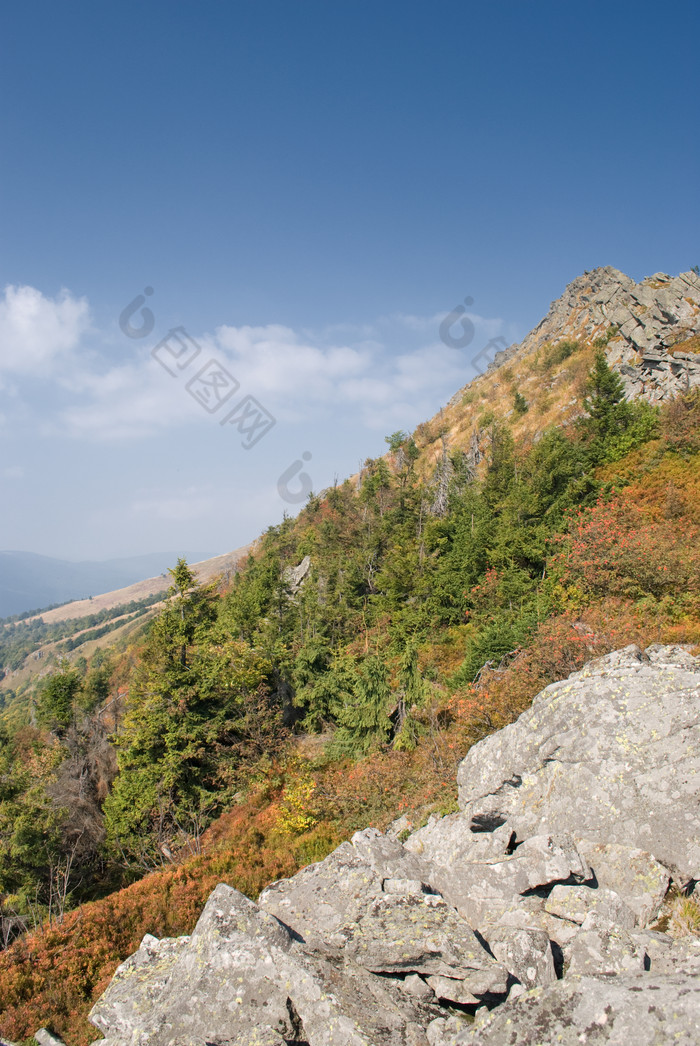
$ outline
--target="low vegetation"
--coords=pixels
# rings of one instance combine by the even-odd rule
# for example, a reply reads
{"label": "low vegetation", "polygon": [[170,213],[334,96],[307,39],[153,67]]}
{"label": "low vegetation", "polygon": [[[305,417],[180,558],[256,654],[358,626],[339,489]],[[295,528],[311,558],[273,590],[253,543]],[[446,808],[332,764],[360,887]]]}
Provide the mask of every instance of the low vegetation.
{"label": "low vegetation", "polygon": [[[367,460],[358,479],[311,497],[300,515],[268,530],[226,594],[199,585],[184,560],[174,566],[168,602],[140,640],[125,651],[61,664],[28,695],[9,702],[0,739],[0,883],[6,951],[0,957],[1,1034],[20,1040],[46,1021],[76,1044],[90,1041],[85,1014],[119,963],[144,936],[189,933],[213,884],[224,879],[253,897],[265,884],[325,855],[353,830],[407,813],[410,823],[455,808],[455,769],[471,744],[517,717],[542,687],[582,666],[586,660],[629,642],[700,642],[700,396],[691,393],[660,409],[627,402],[601,351],[561,342],[535,366],[548,372],[589,355],[588,374],[581,381],[577,420],[515,441],[510,423],[493,410],[487,421],[489,453],[482,471],[444,439],[429,468],[436,432],[392,433],[386,458]],[[302,581],[292,572],[308,555],[311,567]],[[531,417],[523,395],[513,419]]]}
{"label": "low vegetation", "polygon": [[[151,596],[76,619],[69,619],[59,622],[45,623],[41,616],[41,611],[26,615],[18,615],[0,620],[0,670],[14,670],[20,667],[28,656],[47,643],[59,643],[59,650],[70,651],[94,638],[98,638],[121,626],[126,619],[133,620],[143,615],[154,604],[162,600],[162,592]],[[56,609],[57,605],[48,609]]]}

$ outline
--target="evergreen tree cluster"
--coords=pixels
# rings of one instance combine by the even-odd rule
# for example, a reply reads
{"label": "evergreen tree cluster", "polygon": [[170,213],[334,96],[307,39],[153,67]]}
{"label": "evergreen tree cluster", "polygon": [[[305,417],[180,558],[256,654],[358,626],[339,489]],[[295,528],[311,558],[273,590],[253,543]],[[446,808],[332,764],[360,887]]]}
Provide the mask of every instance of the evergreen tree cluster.
{"label": "evergreen tree cluster", "polygon": [[[567,429],[549,428],[528,446],[516,447],[507,424],[491,421],[486,469],[477,480],[463,453],[449,454],[446,440],[435,476],[419,478],[417,443],[401,430],[387,437],[388,457],[365,461],[357,483],[346,482],[310,499],[298,517],[269,528],[225,595],[201,586],[183,559],[171,570],[172,584],[166,604],[148,629],[126,683],[117,693],[110,661],[63,665],[39,685],[24,725],[0,735],[0,888],[25,910],[32,893],[45,907],[55,902],[62,874],[69,883],[71,862],[78,861],[104,889],[118,864],[138,874],[197,844],[206,825],[229,805],[254,768],[269,767],[292,731],[327,732],[334,757],[359,757],[386,746],[408,751],[421,740],[423,711],[433,680],[452,688],[474,681],[486,664],[496,665],[523,644],[550,612],[556,597],[551,539],[565,530],[570,514],[606,495],[595,471],[658,434],[658,410],[625,401],[619,378],[609,369],[600,350],[586,385],[581,418]],[[440,637],[451,637],[459,666],[449,674],[421,660],[421,653]],[[292,571],[308,555],[312,568],[301,584],[293,582]],[[75,800],[77,780],[90,800]]]}

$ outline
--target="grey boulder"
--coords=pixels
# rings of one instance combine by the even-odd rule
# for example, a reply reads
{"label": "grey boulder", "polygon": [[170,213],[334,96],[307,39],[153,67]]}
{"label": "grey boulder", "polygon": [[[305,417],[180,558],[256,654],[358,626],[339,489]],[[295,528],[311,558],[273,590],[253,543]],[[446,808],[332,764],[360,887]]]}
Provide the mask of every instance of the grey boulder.
{"label": "grey boulder", "polygon": [[458,768],[460,807],[471,826],[508,823],[521,839],[546,830],[556,835],[570,832],[595,844],[615,843],[649,852],[682,883],[700,877],[700,682],[697,658],[682,667],[649,656],[633,645],[595,661],[562,682],[547,687],[516,722],[474,746]]}
{"label": "grey boulder", "polygon": [[[232,888],[220,884],[211,895],[190,939],[182,939],[177,948],[169,948],[170,972],[164,984],[162,964],[157,967],[154,980],[149,982],[148,969],[154,958],[125,964],[89,1016],[94,1025],[126,1046],[238,1042],[242,1043],[286,1041],[306,1041],[312,1046],[363,1046],[375,1042],[419,1046],[426,1041],[422,1029],[434,1013],[380,978],[374,977],[346,956],[303,952],[283,924]],[[124,1000],[132,997],[131,1010],[125,1011]]]}
{"label": "grey boulder", "polygon": [[544,907],[548,913],[561,919],[565,919],[582,925],[590,913],[596,913],[600,921],[629,930],[633,929],[636,924],[635,914],[621,899],[615,892],[604,887],[593,889],[583,886],[556,885],[545,902]]}
{"label": "grey boulder", "polygon": [[398,840],[381,834],[375,828],[354,834],[352,841],[342,844],[323,861],[309,866],[291,878],[278,881],[263,891],[258,902],[261,907],[289,925],[305,940],[322,940],[335,946],[342,946],[347,938],[344,927],[357,922],[375,900],[387,892],[403,892],[419,889],[429,891],[428,878],[431,870],[425,862],[406,850]]}
{"label": "grey boulder", "polygon": [[533,990],[487,1014],[470,1029],[456,1030],[454,1035],[444,1037],[439,1046],[539,1046],[555,1043],[559,1046],[657,1046],[668,1043],[678,1046],[696,1046],[700,1039],[700,980],[685,974],[652,976],[643,972],[606,978],[575,977]]}

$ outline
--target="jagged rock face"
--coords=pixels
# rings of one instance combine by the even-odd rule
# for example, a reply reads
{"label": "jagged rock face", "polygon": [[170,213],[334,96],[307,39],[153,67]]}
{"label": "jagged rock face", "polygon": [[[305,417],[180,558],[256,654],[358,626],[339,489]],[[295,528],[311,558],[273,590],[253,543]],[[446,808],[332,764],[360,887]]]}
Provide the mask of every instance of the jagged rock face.
{"label": "jagged rock face", "polygon": [[286,568],[283,575],[285,584],[290,597],[294,598],[302,587],[309,575],[311,570],[311,557],[307,554],[296,567],[290,567]]}
{"label": "jagged rock face", "polygon": [[526,994],[489,1015],[472,1029],[459,1030],[456,1022],[444,1033],[442,1028],[430,1038],[431,1046],[548,1046],[555,1043],[559,1046],[628,1046],[659,1046],[672,1043],[676,1046],[696,1046],[700,1038],[700,982],[683,976],[654,976],[639,973],[601,979],[589,977],[572,978]]}
{"label": "jagged rock face", "polygon": [[185,1046],[199,1044],[343,1046],[533,1046],[540,1043],[653,1046],[661,1042],[700,1042],[700,939],[676,940],[651,928],[672,878],[679,885],[700,877],[700,662],[681,648],[653,646],[644,652],[632,646],[593,663],[563,682],[547,688],[517,723],[473,747],[459,768],[461,813],[432,820],[402,843],[371,828],[357,834],[325,860],[265,889],[257,905],[223,884],[211,896],[191,938],[158,941],[147,936],[138,952],[123,964],[90,1016],[112,1046]]}
{"label": "jagged rock face", "polygon": [[[547,830],[555,836],[569,831],[583,851],[600,844],[616,844],[650,853],[681,882],[700,878],[700,694],[697,661],[669,648],[651,648],[645,653],[633,646],[591,663],[581,671],[543,691],[518,721],[474,746],[460,766],[458,776],[461,815],[474,829],[486,824],[506,822],[522,839]],[[640,882],[637,904],[643,901],[645,882]],[[615,878],[610,861],[605,861],[607,874]],[[660,886],[649,883],[652,894]]]}
{"label": "jagged rock face", "polygon": [[659,272],[638,284],[621,272],[609,266],[585,273],[568,285],[563,295],[552,304],[546,316],[521,343],[496,354],[489,370],[500,366],[515,355],[533,352],[546,343],[576,338],[586,340],[604,336],[612,325],[618,328],[618,335],[611,339],[606,349],[607,361],[621,373],[629,398],[643,397],[651,402],[657,402],[700,384],[700,353],[685,351],[683,343],[700,332],[700,278],[693,270],[672,278]]}

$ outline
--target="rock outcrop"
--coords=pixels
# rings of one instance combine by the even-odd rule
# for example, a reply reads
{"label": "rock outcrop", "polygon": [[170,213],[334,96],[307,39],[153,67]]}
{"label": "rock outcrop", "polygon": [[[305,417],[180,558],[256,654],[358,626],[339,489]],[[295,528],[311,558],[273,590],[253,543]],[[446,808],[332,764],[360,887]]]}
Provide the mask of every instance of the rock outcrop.
{"label": "rock outcrop", "polygon": [[690,891],[700,877],[700,661],[682,648],[653,646],[644,652],[633,646],[597,660],[563,682],[546,688],[517,722],[473,747],[459,768],[460,812],[432,820],[404,841],[368,828],[324,860],[266,889],[256,904],[223,884],[211,896],[192,936],[173,941],[146,937],[137,953],[124,962],[90,1016],[111,1046],[160,1046],[194,1044],[346,1046],[507,1046],[673,1043],[689,1046],[700,1040],[700,938],[676,939],[654,927],[670,884]]}
{"label": "rock outcrop", "polygon": [[659,272],[637,284],[618,269],[607,266],[583,274],[568,285],[563,295],[552,304],[546,316],[520,343],[496,353],[488,369],[495,369],[516,355],[532,353],[544,345],[570,339],[591,340],[610,337],[605,351],[609,364],[620,372],[629,398],[643,397],[651,402],[659,402],[689,388],[700,385],[700,347],[697,336],[700,332],[700,276],[692,270],[673,277]]}

